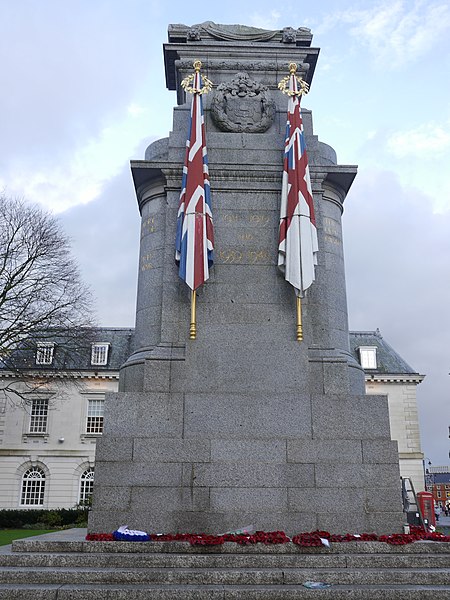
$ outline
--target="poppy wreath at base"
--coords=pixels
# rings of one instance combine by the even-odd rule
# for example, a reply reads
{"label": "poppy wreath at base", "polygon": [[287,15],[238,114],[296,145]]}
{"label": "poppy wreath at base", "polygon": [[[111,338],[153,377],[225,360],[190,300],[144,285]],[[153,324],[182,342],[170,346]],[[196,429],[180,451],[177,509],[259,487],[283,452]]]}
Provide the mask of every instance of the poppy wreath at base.
{"label": "poppy wreath at base", "polygon": [[422,540],[441,542],[450,542],[450,537],[438,532],[427,532],[419,527],[411,527],[411,533],[405,534],[378,535],[373,533],[353,534],[331,534],[326,531],[318,531],[300,533],[290,538],[282,531],[265,532],[259,531],[252,534],[225,534],[221,535],[203,534],[152,534],[143,539],[144,536],[117,536],[117,531],[113,534],[103,533],[88,534],[85,540],[92,541],[145,541],[160,542],[179,541],[188,542],[193,546],[217,546],[229,541],[242,545],[251,545],[259,543],[266,545],[283,544],[290,542],[301,547],[318,547],[326,545],[326,542],[334,543],[375,541],[387,543],[393,545],[403,545]]}

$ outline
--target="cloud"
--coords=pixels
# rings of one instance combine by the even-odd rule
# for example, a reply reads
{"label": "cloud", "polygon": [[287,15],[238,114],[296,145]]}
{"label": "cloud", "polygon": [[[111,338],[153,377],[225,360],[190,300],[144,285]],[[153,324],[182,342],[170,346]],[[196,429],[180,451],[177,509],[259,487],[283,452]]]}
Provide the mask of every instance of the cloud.
{"label": "cloud", "polygon": [[[0,138],[0,186],[6,184],[10,193],[22,195],[53,210],[62,211],[75,204],[91,201],[100,194],[106,182],[117,174],[141,140],[152,133],[158,134],[161,117],[143,109],[149,102],[154,87],[160,87],[164,96],[163,70],[159,69],[151,78],[152,63],[157,61],[165,31],[147,37],[148,23],[159,8],[158,2],[145,3],[139,11],[132,11],[118,3],[89,3],[82,0],[78,11],[71,11],[67,4],[51,0],[41,3],[24,0],[19,3],[3,3],[0,9],[0,55],[9,56],[2,69],[2,88],[6,92],[0,95],[0,113],[2,117],[2,134]],[[145,65],[140,58],[146,56]]]}
{"label": "cloud", "polygon": [[326,14],[317,29],[316,33],[324,34],[335,28],[345,25],[349,26],[351,35],[357,38],[358,42],[368,48],[375,63],[382,70],[397,68],[414,61],[427,53],[442,40],[448,37],[450,30],[450,5],[446,2],[425,2],[418,0],[411,2],[400,0],[392,2],[382,2],[365,10],[353,9]]}
{"label": "cloud", "polygon": [[374,330],[379,327],[383,336],[410,365],[426,377],[425,382],[417,388],[421,418],[421,431],[424,451],[437,464],[447,464],[448,458],[447,420],[441,418],[448,413],[449,362],[448,353],[450,289],[446,275],[450,261],[450,210],[438,216],[432,212],[430,199],[417,190],[404,186],[392,172],[366,169],[359,174],[347,199],[343,220],[345,246],[350,328],[354,330]]}
{"label": "cloud", "polygon": [[46,207],[56,212],[63,211],[74,205],[90,202],[98,196],[106,183],[119,172],[127,160],[135,156],[136,148],[142,140],[142,132],[148,128],[148,115],[144,109],[137,110],[136,105],[130,105],[117,120],[104,127],[96,137],[88,138],[82,146],[74,150],[73,154],[65,160],[41,166],[41,168],[32,170],[27,158],[15,162],[9,173],[8,188],[12,191],[20,189],[29,201],[44,203]]}
{"label": "cloud", "polygon": [[425,160],[435,160],[437,155],[442,155],[450,150],[450,122],[440,125],[433,122],[424,123],[413,129],[406,131],[401,131],[391,134],[386,143],[387,149],[396,156],[401,158],[413,156]]}
{"label": "cloud", "polygon": [[101,325],[123,327],[134,326],[135,314],[138,257],[139,253],[140,218],[129,166],[125,165],[121,171],[106,184],[97,198],[89,204],[76,206],[59,215],[64,229],[71,239],[74,254],[77,258],[84,281],[90,285],[96,298],[96,311],[99,316]]}
{"label": "cloud", "polygon": [[268,13],[253,13],[250,17],[250,21],[251,25],[258,28],[270,30],[274,30],[278,28],[281,15],[277,10],[273,10]]}

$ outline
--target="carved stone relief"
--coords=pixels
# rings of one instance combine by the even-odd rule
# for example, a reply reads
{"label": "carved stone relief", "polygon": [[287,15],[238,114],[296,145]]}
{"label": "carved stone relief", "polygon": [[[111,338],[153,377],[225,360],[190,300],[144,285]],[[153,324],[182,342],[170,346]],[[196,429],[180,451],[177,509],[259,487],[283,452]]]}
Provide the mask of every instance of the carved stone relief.
{"label": "carved stone relief", "polygon": [[231,81],[220,84],[214,94],[211,105],[211,114],[215,123],[221,131],[238,132],[266,132],[273,122],[275,111],[275,104],[270,96],[270,92],[267,87],[254,80],[245,72],[239,72]]}

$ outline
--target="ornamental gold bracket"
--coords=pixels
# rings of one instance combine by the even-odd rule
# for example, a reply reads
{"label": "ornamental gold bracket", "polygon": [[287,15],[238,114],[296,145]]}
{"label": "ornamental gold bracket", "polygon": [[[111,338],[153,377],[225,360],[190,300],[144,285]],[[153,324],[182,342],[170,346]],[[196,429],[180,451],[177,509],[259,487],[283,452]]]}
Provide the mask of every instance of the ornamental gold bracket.
{"label": "ornamental gold bracket", "polygon": [[[279,83],[278,87],[283,94],[290,96],[300,96],[309,92],[309,84],[296,74],[297,68],[297,64],[293,62],[289,63],[289,68],[290,74],[282,79]],[[299,85],[299,89],[296,91],[289,89],[289,84],[292,74],[297,81]]]}
{"label": "ornamental gold bracket", "polygon": [[192,85],[196,77],[196,74],[200,72],[202,64],[200,60],[195,60],[193,65],[195,72],[182,80],[181,85],[185,92],[195,94],[197,93],[201,95],[210,92],[213,86],[212,80],[211,82],[206,76],[202,75],[202,81],[203,85],[201,88],[197,88]]}

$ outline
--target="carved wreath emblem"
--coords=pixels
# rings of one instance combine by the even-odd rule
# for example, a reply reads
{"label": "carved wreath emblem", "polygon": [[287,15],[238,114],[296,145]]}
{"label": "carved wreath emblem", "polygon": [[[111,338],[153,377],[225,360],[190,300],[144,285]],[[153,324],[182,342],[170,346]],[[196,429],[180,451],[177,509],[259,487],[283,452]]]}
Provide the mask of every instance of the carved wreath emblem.
{"label": "carved wreath emblem", "polygon": [[218,86],[211,103],[211,115],[218,128],[224,131],[235,132],[266,132],[273,122],[275,111],[275,104],[267,87],[254,80],[245,72],[240,72],[231,81],[223,83]]}

